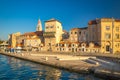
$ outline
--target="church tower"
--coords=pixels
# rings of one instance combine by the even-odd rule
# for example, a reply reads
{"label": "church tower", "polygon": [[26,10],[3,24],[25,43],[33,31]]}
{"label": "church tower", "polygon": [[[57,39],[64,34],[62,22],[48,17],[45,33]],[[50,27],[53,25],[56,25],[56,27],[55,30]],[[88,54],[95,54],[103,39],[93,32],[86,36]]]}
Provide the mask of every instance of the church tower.
{"label": "church tower", "polygon": [[42,25],[40,20],[39,18],[38,23],[36,29],[36,31],[42,31]]}

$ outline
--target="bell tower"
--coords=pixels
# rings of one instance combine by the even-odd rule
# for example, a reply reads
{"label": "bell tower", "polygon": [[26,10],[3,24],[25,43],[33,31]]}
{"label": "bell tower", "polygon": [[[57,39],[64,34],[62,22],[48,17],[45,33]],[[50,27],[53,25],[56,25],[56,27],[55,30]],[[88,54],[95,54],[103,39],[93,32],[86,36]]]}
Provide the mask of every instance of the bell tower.
{"label": "bell tower", "polygon": [[36,31],[42,31],[42,25],[40,20],[39,18],[38,23],[36,29]]}

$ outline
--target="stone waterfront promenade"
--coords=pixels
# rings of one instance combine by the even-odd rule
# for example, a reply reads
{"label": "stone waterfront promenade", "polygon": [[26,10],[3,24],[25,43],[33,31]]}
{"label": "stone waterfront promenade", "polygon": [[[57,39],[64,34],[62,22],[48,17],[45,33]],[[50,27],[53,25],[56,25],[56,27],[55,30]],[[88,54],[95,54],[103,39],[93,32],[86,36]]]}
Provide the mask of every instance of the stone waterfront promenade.
{"label": "stone waterfront promenade", "polygon": [[[87,55],[89,56],[84,55],[80,56],[79,54],[79,56],[64,54],[59,53],[45,52],[30,52],[14,53],[8,53],[0,52],[1,54],[14,57],[21,59],[27,60],[38,63],[51,66],[54,67],[64,69],[71,71],[75,71],[74,72],[87,74],[93,72],[95,75],[106,78],[111,78],[108,80],[119,80],[120,78],[120,64],[118,60],[118,62],[114,61],[110,61],[110,60],[102,56],[103,57],[98,56],[98,57]],[[99,57],[101,58],[98,58]]]}
{"label": "stone waterfront promenade", "polygon": [[27,53],[29,52],[17,53],[2,53],[2,52],[0,53],[5,55],[14,57],[27,60],[42,64],[43,64],[55,67],[65,69],[72,71],[78,72],[81,73],[89,73],[89,69],[93,68],[91,67],[95,67],[97,66],[96,64],[92,64],[82,61],[83,60],[90,58],[88,57],[78,57],[70,55],[55,54],[40,53],[35,52],[31,52]]}

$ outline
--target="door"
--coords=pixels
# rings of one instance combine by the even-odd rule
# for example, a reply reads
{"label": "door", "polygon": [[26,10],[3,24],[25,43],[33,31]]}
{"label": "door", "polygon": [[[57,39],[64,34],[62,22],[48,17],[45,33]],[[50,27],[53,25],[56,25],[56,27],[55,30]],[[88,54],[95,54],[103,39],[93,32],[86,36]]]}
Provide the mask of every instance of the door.
{"label": "door", "polygon": [[110,51],[110,46],[108,44],[106,47],[106,51]]}
{"label": "door", "polygon": [[84,48],[82,48],[82,52],[84,52]]}
{"label": "door", "polygon": [[74,48],[72,48],[72,52],[74,52]]}

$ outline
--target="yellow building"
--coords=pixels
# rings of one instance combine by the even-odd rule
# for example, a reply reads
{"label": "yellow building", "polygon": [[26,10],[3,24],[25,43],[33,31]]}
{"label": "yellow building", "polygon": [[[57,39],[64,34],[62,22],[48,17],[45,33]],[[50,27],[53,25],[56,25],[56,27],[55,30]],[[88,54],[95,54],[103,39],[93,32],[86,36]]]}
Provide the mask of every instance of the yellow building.
{"label": "yellow building", "polygon": [[47,51],[54,51],[55,49],[55,45],[61,41],[62,40],[62,36],[63,32],[61,23],[57,20],[53,19],[49,19],[51,20],[45,21],[45,31],[43,35],[45,40],[45,46],[44,50]]}
{"label": "yellow building", "polygon": [[42,43],[40,39],[36,37],[37,38],[30,38],[24,39],[24,44],[27,48],[31,48],[32,52],[33,51],[39,50],[39,48]]}
{"label": "yellow building", "polygon": [[[39,49],[40,46],[44,43],[43,32],[44,31],[37,31],[35,32],[31,32],[23,33],[25,34],[21,35],[21,38],[24,37],[23,42],[24,47],[29,47],[30,48],[31,46],[31,49],[35,49],[33,48],[38,49]],[[18,41],[20,41],[19,38]]]}
{"label": "yellow building", "polygon": [[88,23],[88,27],[82,28],[75,28],[71,29],[69,33],[63,30],[62,29],[62,23],[55,19],[51,19],[47,21],[45,21],[45,30],[43,33],[42,28],[42,27],[40,19],[38,20],[38,24],[36,30],[38,31],[34,32],[28,32],[21,35],[20,33],[11,34],[9,40],[9,44],[10,42],[11,47],[15,48],[16,46],[20,44],[24,46],[25,47],[27,46],[36,47],[41,51],[49,51],[66,52],[78,52],[97,53],[95,52],[102,53],[119,53],[120,51],[120,20],[111,18],[100,18],[102,19],[97,19],[89,21]]}
{"label": "yellow building", "polygon": [[9,37],[9,43],[10,47],[15,48],[16,47],[17,39],[16,41],[17,36],[20,36],[22,34],[19,32],[11,34],[7,37]]}
{"label": "yellow building", "polygon": [[70,35],[69,39],[64,39],[61,41],[60,42],[60,43],[56,45],[56,51],[59,52],[79,52],[82,53],[80,52],[85,53],[93,53],[98,52],[96,53],[100,52],[100,46],[97,44],[90,42],[89,44],[87,40],[88,34],[87,27],[83,27],[85,28],[73,28],[70,30],[69,37]]}
{"label": "yellow building", "polygon": [[59,52],[71,52],[84,53],[99,53],[100,51],[100,46],[91,42],[92,43],[80,42],[73,42],[65,41],[61,41],[60,43],[56,45],[56,51]]}
{"label": "yellow building", "polygon": [[90,21],[89,20],[88,27],[88,35],[89,33],[88,37],[88,41],[91,42],[98,43],[101,47],[101,52],[104,53],[116,53],[120,52],[120,20],[115,19],[111,18],[100,18],[102,19],[98,19]]}
{"label": "yellow building", "polygon": [[19,46],[20,47],[24,48],[28,46],[29,46],[33,48],[34,47],[40,48],[41,46],[42,44],[43,46],[44,40],[43,36],[42,25],[40,20],[39,18],[38,23],[36,29],[36,31],[34,32],[27,32],[23,34],[20,34],[20,32],[11,34],[9,36],[9,43],[13,49],[14,48],[15,48]]}

